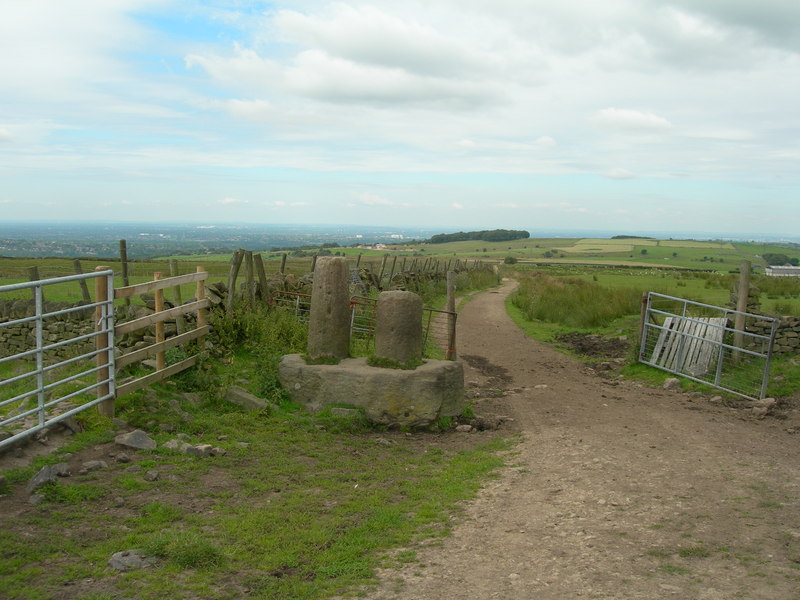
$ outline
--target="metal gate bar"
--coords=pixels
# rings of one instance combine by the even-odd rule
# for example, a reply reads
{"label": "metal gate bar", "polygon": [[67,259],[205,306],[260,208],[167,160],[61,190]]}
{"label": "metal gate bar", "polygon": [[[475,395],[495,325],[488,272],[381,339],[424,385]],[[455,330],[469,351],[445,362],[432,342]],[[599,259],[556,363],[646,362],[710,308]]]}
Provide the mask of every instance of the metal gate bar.
{"label": "metal gate bar", "polygon": [[[31,289],[34,295],[34,315],[0,323],[0,329],[26,323],[34,323],[34,348],[0,359],[0,364],[34,358],[35,369],[0,381],[0,427],[6,427],[33,415],[37,415],[37,423],[0,441],[0,448],[12,444],[20,439],[65,419],[73,415],[114,397],[113,343],[113,270],[95,272],[1,286],[0,293]],[[109,300],[44,313],[44,288],[49,285],[92,279],[105,277]],[[101,316],[92,333],[77,336],[49,344],[44,344],[44,319],[83,311],[93,311],[98,308]],[[45,364],[45,353],[61,347],[94,339],[103,334],[107,335],[108,343],[103,347],[50,364]],[[45,375],[60,368],[96,358],[105,352],[112,357],[112,364],[87,368],[77,373],[46,383]],[[86,375],[95,374],[110,366],[108,377],[86,385],[80,389],[54,399],[48,399],[48,393],[63,384],[75,381]],[[96,389],[108,384],[110,392],[59,414],[53,414],[51,409],[59,404]],[[3,388],[35,376],[35,387],[9,398],[3,398]],[[24,409],[24,400],[36,397],[36,406]]]}
{"label": "metal gate bar", "polygon": [[[650,291],[647,295],[639,357],[639,362],[751,399],[762,399],[766,394],[773,343],[779,322],[776,318],[733,310],[656,293]],[[739,330],[730,325],[738,314],[745,317],[745,324],[759,321],[769,323],[769,336],[747,330]]]}

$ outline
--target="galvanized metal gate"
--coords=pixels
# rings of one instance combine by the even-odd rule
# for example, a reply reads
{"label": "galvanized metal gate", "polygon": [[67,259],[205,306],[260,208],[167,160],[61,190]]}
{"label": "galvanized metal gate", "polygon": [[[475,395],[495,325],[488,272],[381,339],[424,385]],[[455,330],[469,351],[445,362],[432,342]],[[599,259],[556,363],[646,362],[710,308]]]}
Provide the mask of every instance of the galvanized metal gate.
{"label": "galvanized metal gate", "polygon": [[[113,362],[114,335],[113,308],[113,270],[0,286],[0,292],[31,290],[34,300],[34,315],[0,320],[0,330],[21,325],[31,329],[32,348],[0,358],[0,365],[13,363],[21,372],[0,379],[0,427],[11,429],[15,434],[0,440],[0,448],[65,419],[90,407],[113,398],[115,394]],[[104,295],[110,299],[60,310],[49,310],[44,300],[44,289],[48,286],[95,279],[108,286]],[[48,323],[76,314],[82,316],[88,322],[88,333],[54,341],[45,338],[45,328]],[[95,358],[99,355],[108,355],[112,365],[96,366]],[[86,376],[95,376],[96,381],[88,384]]]}
{"label": "galvanized metal gate", "polygon": [[[646,297],[639,357],[640,362],[751,399],[762,399],[766,394],[771,356],[778,320],[772,317],[742,312],[651,292]],[[738,316],[745,326],[738,328],[734,326]],[[758,320],[768,326],[753,326]],[[769,336],[757,332],[770,331]]]}

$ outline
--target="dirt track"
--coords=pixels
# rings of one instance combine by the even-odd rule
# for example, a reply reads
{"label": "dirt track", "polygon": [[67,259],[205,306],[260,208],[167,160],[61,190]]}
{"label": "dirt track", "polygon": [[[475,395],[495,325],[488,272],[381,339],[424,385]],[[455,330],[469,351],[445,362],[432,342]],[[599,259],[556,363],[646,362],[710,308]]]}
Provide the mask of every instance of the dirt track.
{"label": "dirt track", "polygon": [[[799,438],[791,434],[799,414],[789,406],[782,419],[755,420],[746,410],[709,402],[709,398],[645,387],[636,383],[603,378],[582,363],[527,338],[506,315],[503,302],[514,283],[506,282],[500,289],[478,295],[459,315],[458,350],[467,363],[467,381],[485,392],[475,407],[479,414],[509,414],[523,437],[499,478],[491,481],[459,518],[451,537],[415,549],[418,561],[400,570],[383,571],[379,588],[368,595],[372,600],[543,599],[597,598],[608,599],[669,598],[716,600],[739,598],[800,599],[800,567]],[[503,386],[506,396],[493,399],[491,390]]]}

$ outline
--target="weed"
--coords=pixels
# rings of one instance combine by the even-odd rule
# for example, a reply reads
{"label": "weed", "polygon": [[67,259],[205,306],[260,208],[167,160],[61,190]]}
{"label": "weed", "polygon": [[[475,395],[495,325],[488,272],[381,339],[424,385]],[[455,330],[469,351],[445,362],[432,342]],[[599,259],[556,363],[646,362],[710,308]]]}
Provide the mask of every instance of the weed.
{"label": "weed", "polygon": [[710,550],[702,546],[692,546],[694,547],[682,548],[678,549],[678,555],[684,558],[704,558],[708,557],[712,554]]}
{"label": "weed", "polygon": [[77,504],[98,499],[105,495],[106,491],[102,486],[80,483],[62,484],[56,481],[48,483],[41,487],[39,492],[43,495],[45,499],[52,502],[68,504]]}
{"label": "weed", "polygon": [[367,364],[374,367],[395,369],[408,370],[413,370],[423,364],[422,359],[416,358],[405,362],[401,362],[386,358],[373,355],[367,358]]}
{"label": "weed", "polygon": [[163,558],[181,568],[205,568],[219,565],[223,560],[223,556],[220,550],[206,539],[193,532],[175,531],[166,531],[148,540],[144,545],[145,553]]}
{"label": "weed", "polygon": [[664,573],[670,575],[686,575],[692,573],[689,569],[676,565],[666,563],[659,566],[659,570]]}

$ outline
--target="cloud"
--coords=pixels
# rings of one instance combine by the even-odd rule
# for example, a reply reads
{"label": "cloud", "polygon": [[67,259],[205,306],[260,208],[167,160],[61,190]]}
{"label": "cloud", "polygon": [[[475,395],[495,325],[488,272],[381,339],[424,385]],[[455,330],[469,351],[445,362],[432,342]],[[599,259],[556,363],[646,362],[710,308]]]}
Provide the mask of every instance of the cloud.
{"label": "cloud", "polygon": [[515,209],[519,208],[519,205],[515,203],[498,203],[491,205],[498,208],[504,208]]}
{"label": "cloud", "polygon": [[672,129],[673,125],[666,119],[651,113],[632,110],[609,108],[596,111],[594,118],[597,122],[610,127],[619,129],[637,131],[663,131]]}
{"label": "cloud", "polygon": [[632,179],[636,176],[632,172],[626,169],[620,168],[615,168],[607,172],[605,176],[608,178],[621,180],[626,179]]}
{"label": "cloud", "polygon": [[450,207],[456,210],[463,210],[464,208],[465,207],[461,204],[457,202],[453,202]]}
{"label": "cloud", "polygon": [[344,4],[336,4],[324,14],[304,14],[288,10],[278,11],[274,23],[285,38],[319,50],[327,54],[351,61],[387,69],[395,69],[424,76],[449,78],[462,76],[489,69],[491,62],[487,54],[476,49],[474,43],[467,43],[446,35],[432,26],[412,19],[407,19],[371,6],[355,7]]}
{"label": "cloud", "polygon": [[230,197],[225,197],[217,202],[224,205],[239,204],[243,204],[249,202],[246,200]]}
{"label": "cloud", "polygon": [[13,137],[10,131],[4,127],[0,127],[0,143],[13,141]]}
{"label": "cloud", "polygon": [[362,192],[355,197],[361,204],[369,206],[394,206],[395,204],[391,201],[378,195],[366,192]]}

